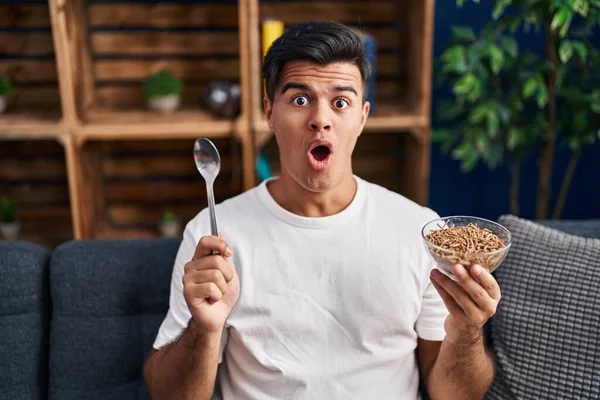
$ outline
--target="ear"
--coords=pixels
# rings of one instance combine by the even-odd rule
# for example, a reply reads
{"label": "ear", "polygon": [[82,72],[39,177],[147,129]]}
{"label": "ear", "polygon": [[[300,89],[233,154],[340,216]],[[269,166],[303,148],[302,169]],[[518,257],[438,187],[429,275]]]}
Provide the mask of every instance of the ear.
{"label": "ear", "polygon": [[367,101],[365,101],[363,105],[361,116],[361,127],[360,131],[362,134],[362,132],[367,121],[370,109],[370,103]]}
{"label": "ear", "polygon": [[269,98],[265,95],[263,99],[264,111],[264,115],[269,128],[270,132],[273,132],[271,119],[272,115],[272,106],[273,106]]}

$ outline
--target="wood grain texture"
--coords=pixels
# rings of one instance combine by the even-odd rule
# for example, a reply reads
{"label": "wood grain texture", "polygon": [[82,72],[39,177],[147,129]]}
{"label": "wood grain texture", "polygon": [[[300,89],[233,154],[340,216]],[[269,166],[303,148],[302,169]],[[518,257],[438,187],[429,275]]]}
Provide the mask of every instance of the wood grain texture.
{"label": "wood grain texture", "polygon": [[8,76],[15,84],[26,83],[36,83],[57,82],[57,76],[56,65],[53,59],[22,59],[18,60],[12,59],[0,59],[0,74]]}
{"label": "wood grain texture", "polygon": [[97,55],[109,54],[114,55],[131,54],[140,55],[144,54],[159,55],[176,55],[183,54],[206,55],[235,54],[239,51],[238,44],[239,40],[237,31],[231,32],[163,32],[159,31],[145,32],[99,32],[90,34],[92,51]]}
{"label": "wood grain texture", "polygon": [[116,3],[108,4],[96,3],[89,6],[90,23],[92,27],[99,26],[106,27],[141,26],[164,27],[205,26],[237,27],[238,17],[236,4],[170,4],[166,3],[150,4],[122,4]]}
{"label": "wood grain texture", "polygon": [[49,27],[50,25],[49,9],[47,4],[42,3],[40,4],[1,4],[0,7],[0,28],[29,27]]}
{"label": "wood grain texture", "polygon": [[401,21],[405,16],[405,1],[399,2],[380,0],[366,2],[350,1],[345,3],[324,1],[314,2],[296,2],[260,3],[260,19],[272,18],[282,20],[286,23],[298,23],[324,17],[325,15],[328,20],[337,21],[353,24],[370,23],[384,21]]}
{"label": "wood grain texture", "polygon": [[175,60],[171,59],[157,60],[125,60],[121,59],[113,60],[96,60],[93,66],[96,82],[103,81],[116,81],[123,80],[127,81],[136,80],[140,82],[149,75],[162,69],[168,69],[180,79],[227,79],[236,80],[239,76],[239,62],[237,58],[216,59],[212,58],[203,60]]}
{"label": "wood grain texture", "polygon": [[49,30],[45,32],[0,32],[0,55],[2,54],[14,56],[46,56],[54,54],[52,35],[51,31]]}

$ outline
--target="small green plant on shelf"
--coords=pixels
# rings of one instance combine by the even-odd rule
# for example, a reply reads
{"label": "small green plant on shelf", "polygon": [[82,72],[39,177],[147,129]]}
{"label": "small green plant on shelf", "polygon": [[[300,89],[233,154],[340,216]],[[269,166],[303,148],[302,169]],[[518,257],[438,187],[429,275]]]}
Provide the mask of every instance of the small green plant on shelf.
{"label": "small green plant on shelf", "polygon": [[1,214],[0,223],[0,232],[3,238],[9,240],[15,240],[18,238],[20,230],[20,224],[17,217],[16,208],[13,201],[7,197],[2,197],[0,201]]}
{"label": "small green plant on shelf", "polygon": [[11,80],[6,76],[0,74],[0,115],[4,112],[7,106],[8,100],[9,95],[13,92],[13,86]]}
{"label": "small green plant on shelf", "polygon": [[142,94],[147,99],[150,109],[163,113],[171,113],[179,107],[181,93],[183,89],[182,83],[174,74],[167,70],[161,70],[150,75],[145,79],[142,85]]}
{"label": "small green plant on shelf", "polygon": [[166,211],[163,215],[159,223],[159,231],[162,237],[175,237],[180,235],[180,222],[176,215],[171,211]]}

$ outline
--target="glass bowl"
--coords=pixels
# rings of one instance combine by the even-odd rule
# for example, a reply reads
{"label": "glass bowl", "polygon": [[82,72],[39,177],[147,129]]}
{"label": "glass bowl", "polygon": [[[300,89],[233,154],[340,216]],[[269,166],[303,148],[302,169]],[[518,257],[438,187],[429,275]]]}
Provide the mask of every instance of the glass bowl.
{"label": "glass bowl", "polygon": [[[438,218],[427,223],[422,229],[422,238],[425,246],[429,254],[440,271],[441,271],[452,279],[457,280],[452,271],[453,266],[457,264],[461,264],[468,270],[472,265],[479,264],[491,273],[500,266],[508,253],[511,245],[511,235],[510,231],[498,223],[481,218],[469,216],[447,216],[449,217]],[[446,229],[456,226],[467,226],[470,224],[482,229],[487,229],[503,241],[505,246],[503,248],[487,252],[460,252],[436,245],[431,242],[427,239],[429,233],[439,229]]]}

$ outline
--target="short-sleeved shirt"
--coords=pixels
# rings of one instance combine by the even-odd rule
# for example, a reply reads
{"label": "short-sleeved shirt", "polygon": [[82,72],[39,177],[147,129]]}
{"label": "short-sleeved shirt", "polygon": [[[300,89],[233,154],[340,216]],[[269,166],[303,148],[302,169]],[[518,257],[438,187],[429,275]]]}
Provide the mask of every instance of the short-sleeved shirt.
{"label": "short-sleeved shirt", "polygon": [[[440,342],[445,337],[444,324],[448,311],[429,279],[430,270],[434,267],[422,243],[421,228],[438,214],[396,193],[356,177],[357,191],[350,205],[338,214],[319,218],[308,218],[289,213],[270,196],[266,180],[253,189],[217,205],[219,228],[234,251],[232,261],[240,278],[240,296],[225,325],[221,351],[219,380],[224,400],[235,399],[418,399],[419,373],[415,351],[418,338]],[[190,261],[200,237],[211,234],[208,211],[203,210],[187,224],[172,275],[169,311],[160,328],[154,345],[157,349],[176,339],[187,326],[191,315],[182,294],[182,279],[185,264]]]}

